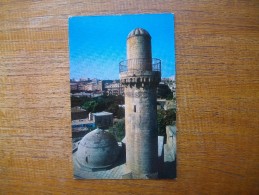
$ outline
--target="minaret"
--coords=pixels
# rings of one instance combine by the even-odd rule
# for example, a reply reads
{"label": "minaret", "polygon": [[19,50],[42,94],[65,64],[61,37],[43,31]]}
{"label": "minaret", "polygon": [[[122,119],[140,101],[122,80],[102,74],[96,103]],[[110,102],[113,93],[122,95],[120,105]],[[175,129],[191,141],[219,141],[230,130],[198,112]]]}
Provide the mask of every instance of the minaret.
{"label": "minaret", "polygon": [[125,88],[125,117],[126,139],[126,163],[127,169],[131,172],[132,178],[156,178],[158,173],[158,145],[157,112],[157,97],[156,93],[157,87],[161,79],[161,61],[158,59],[152,59],[151,42],[151,36],[145,29],[137,28],[130,32],[127,38],[127,60],[120,62],[120,79],[121,83]]}

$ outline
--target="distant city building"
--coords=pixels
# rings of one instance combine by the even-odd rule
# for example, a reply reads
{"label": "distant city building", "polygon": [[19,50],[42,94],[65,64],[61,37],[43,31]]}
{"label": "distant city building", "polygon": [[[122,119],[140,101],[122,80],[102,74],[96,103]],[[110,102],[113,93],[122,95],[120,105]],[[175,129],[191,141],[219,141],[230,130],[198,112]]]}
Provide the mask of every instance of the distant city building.
{"label": "distant city building", "polygon": [[85,86],[87,85],[80,83],[78,85],[78,90],[80,91],[84,91],[85,90]]}
{"label": "distant city building", "polygon": [[102,91],[104,90],[104,84],[102,80],[99,80],[97,84],[97,90]]}
{"label": "distant city building", "polygon": [[124,87],[119,83],[121,82],[117,82],[115,81],[111,84],[107,84],[105,87],[107,94],[112,95],[123,95],[124,93]]}
{"label": "distant city building", "polygon": [[88,81],[88,79],[82,78],[79,79],[80,83],[82,81]]}
{"label": "distant city building", "polygon": [[103,86],[102,81],[96,79],[90,80],[89,78],[87,79],[80,79],[80,81],[70,80],[70,87],[71,91],[103,91]]}
{"label": "distant city building", "polygon": [[101,92],[96,91],[94,92],[83,92],[75,93],[71,94],[71,96],[78,97],[86,97],[86,96],[91,98],[101,96],[104,94]]}
{"label": "distant city building", "polygon": [[86,84],[82,85],[82,86],[81,90],[88,91],[94,91],[98,90],[98,87],[97,82],[92,82],[94,81],[90,82]]}
{"label": "distant city building", "polygon": [[71,91],[75,91],[78,90],[78,84],[76,83],[70,83],[70,89]]}

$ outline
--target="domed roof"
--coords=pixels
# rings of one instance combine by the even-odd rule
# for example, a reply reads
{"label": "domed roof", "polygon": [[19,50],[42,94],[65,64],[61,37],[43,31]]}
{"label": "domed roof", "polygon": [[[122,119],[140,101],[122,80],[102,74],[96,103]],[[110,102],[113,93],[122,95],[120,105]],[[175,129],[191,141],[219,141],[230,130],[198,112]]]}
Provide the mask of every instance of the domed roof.
{"label": "domed roof", "polygon": [[112,145],[117,145],[117,142],[114,136],[108,132],[101,129],[95,129],[84,136],[80,142],[80,146],[81,145],[85,147],[104,147]]}
{"label": "domed roof", "polygon": [[127,38],[129,38],[135,36],[145,36],[152,37],[150,35],[145,29],[141,28],[137,28],[133,30],[129,33]]}
{"label": "domed roof", "polygon": [[117,142],[114,136],[108,132],[101,129],[95,129],[83,137],[78,146],[77,157],[78,162],[82,165],[91,168],[101,168],[110,166],[117,159],[119,152],[119,147]]}

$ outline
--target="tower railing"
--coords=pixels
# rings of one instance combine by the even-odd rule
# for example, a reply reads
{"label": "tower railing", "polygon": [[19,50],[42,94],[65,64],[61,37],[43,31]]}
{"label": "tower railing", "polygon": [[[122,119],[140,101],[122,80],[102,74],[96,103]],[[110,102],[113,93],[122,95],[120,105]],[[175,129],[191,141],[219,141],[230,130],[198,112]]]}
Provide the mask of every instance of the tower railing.
{"label": "tower railing", "polygon": [[[120,73],[127,72],[133,72],[150,71],[161,72],[161,60],[156,58],[149,59],[145,58],[139,58],[135,59],[130,59],[122,61],[119,64],[119,71]],[[136,67],[136,64],[138,68],[133,68]]]}

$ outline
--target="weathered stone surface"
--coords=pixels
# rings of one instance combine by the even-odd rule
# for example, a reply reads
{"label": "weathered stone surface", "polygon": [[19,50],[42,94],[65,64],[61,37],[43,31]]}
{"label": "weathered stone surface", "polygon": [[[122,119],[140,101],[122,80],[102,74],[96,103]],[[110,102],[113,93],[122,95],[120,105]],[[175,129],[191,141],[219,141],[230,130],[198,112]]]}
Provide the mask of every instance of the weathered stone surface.
{"label": "weathered stone surface", "polygon": [[80,165],[80,166],[84,167],[93,168],[102,168],[110,166],[116,161],[119,154],[119,148],[116,139],[109,133],[105,131],[100,129],[97,129],[85,135],[80,142],[78,146],[78,151],[76,152],[77,156],[77,160]]}
{"label": "weathered stone surface", "polygon": [[137,31],[135,29],[136,33],[130,33],[130,36],[127,41],[127,57],[129,62],[128,65],[128,72],[125,72],[120,75],[121,83],[125,85],[125,112],[126,144],[126,165],[131,172],[133,178],[152,178],[157,177],[158,169],[158,161],[157,118],[156,95],[156,87],[160,80],[161,74],[157,74],[157,72],[152,72],[151,36],[145,31]]}
{"label": "weathered stone surface", "polygon": [[[150,35],[146,33],[141,33],[143,34],[135,34],[131,36],[127,39],[127,59],[129,60],[133,60],[129,67],[128,66],[129,69],[127,70],[135,69],[139,70],[143,70],[143,67],[146,69],[144,70],[152,70],[152,64],[151,66],[152,60],[151,42],[151,38]],[[143,63],[138,63],[139,61],[139,59],[142,59],[146,61]],[[139,66],[141,65],[145,65],[143,66]],[[132,30],[135,31],[136,29]]]}
{"label": "weathered stone surface", "polygon": [[176,155],[176,126],[166,126],[166,130],[167,140],[166,144],[164,146],[164,153],[165,151],[164,160],[166,162],[170,162],[175,161]]}

